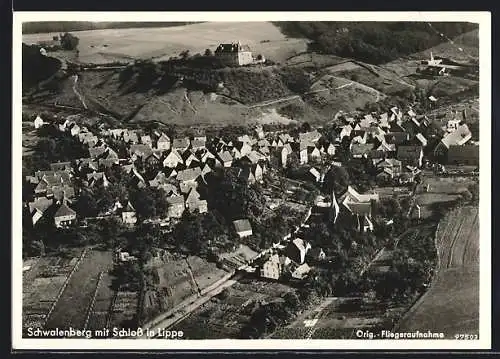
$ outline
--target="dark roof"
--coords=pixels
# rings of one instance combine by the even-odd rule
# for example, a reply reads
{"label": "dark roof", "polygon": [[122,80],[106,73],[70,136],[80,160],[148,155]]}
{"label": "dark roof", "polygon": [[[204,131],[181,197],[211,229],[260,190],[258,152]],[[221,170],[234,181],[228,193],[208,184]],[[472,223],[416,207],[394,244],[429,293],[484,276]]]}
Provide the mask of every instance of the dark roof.
{"label": "dark roof", "polygon": [[249,46],[236,43],[226,44],[228,43],[224,44],[221,44],[216,48],[215,52],[216,54],[221,53],[233,53],[241,51],[250,51],[250,50]]}
{"label": "dark roof", "polygon": [[400,158],[407,159],[416,159],[420,158],[421,150],[422,152],[422,147],[420,146],[399,146],[397,150],[397,158],[400,159]]}
{"label": "dark roof", "polygon": [[55,218],[70,215],[76,215],[76,212],[70,208],[64,203],[63,203],[56,212],[54,216]]}
{"label": "dark roof", "polygon": [[251,224],[250,223],[248,219],[242,219],[233,221],[235,228],[236,232],[240,233],[241,232],[252,230]]}
{"label": "dark roof", "polygon": [[447,154],[449,160],[472,159],[479,159],[479,146],[473,145],[458,146],[452,145],[449,149]]}

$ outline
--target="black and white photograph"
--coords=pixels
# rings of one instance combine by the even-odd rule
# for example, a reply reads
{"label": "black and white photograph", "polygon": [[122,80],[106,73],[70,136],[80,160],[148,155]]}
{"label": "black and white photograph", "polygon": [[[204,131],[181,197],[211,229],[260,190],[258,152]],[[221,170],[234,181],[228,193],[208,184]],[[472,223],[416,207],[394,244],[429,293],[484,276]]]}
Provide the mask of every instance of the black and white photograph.
{"label": "black and white photograph", "polygon": [[485,12],[301,13],[124,13],[18,13],[14,13],[13,204],[13,341],[20,348],[213,349],[337,349],[482,349],[490,346],[490,225],[491,41],[490,14]]}

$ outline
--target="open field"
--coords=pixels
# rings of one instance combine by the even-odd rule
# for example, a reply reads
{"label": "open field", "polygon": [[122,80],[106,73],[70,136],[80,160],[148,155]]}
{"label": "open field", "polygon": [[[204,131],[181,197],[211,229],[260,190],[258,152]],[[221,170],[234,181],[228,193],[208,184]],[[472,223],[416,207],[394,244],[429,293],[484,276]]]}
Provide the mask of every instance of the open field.
{"label": "open field", "polygon": [[436,235],[436,244],[438,248],[439,260],[436,277],[427,293],[419,300],[399,324],[398,329],[407,331],[418,330],[427,330],[443,332],[447,338],[453,338],[456,333],[478,334],[479,329],[479,227],[478,208],[469,206],[456,209],[448,214],[440,223]]}
{"label": "open field", "polygon": [[[474,183],[475,179],[471,177],[440,177],[432,176],[434,177],[425,176],[423,181],[418,190],[416,196],[416,202],[421,208],[421,218],[427,218],[433,214],[433,205],[440,203],[447,203],[455,201],[460,197],[462,192],[466,191],[468,186]],[[429,191],[425,193],[424,188],[429,184]]]}
{"label": "open field", "polygon": [[225,295],[215,297],[195,311],[188,317],[174,326],[171,330],[183,330],[185,338],[192,339],[209,339],[232,338],[239,338],[240,332],[242,328],[248,321],[252,313],[258,306],[260,302],[267,302],[278,300],[286,293],[293,290],[293,289],[281,283],[252,280],[239,282],[224,291]]}
{"label": "open field", "polygon": [[83,328],[87,317],[88,311],[94,295],[96,287],[101,271],[111,270],[113,263],[111,252],[106,252],[95,250],[88,250],[88,252],[79,264],[78,267],[71,277],[47,322],[46,328],[58,328],[62,329],[71,327],[76,328]]}
{"label": "open field", "polygon": [[[163,60],[176,55],[187,49],[192,53],[202,53],[209,47],[213,52],[220,42],[226,42],[239,41],[243,44],[248,44],[255,54],[261,53],[267,58],[271,58],[276,61],[283,61],[287,58],[306,50],[306,41],[301,39],[287,39],[278,28],[269,22],[209,22],[175,27],[157,28],[105,29],[73,32],[75,36],[79,37],[79,58],[81,62],[103,63],[115,61],[130,61],[139,58],[143,59],[152,58]],[[46,34],[31,34],[23,35],[23,41],[30,44],[42,40],[51,40],[53,36],[58,34],[48,33]]]}
{"label": "open field", "polygon": [[380,303],[372,302],[358,298],[330,297],[324,299],[321,304],[301,314],[288,326],[279,330],[271,336],[275,339],[357,339],[355,334],[357,330],[370,330],[376,332],[382,329],[391,329],[393,320],[405,308],[390,306],[386,303]]}
{"label": "open field", "polygon": [[66,258],[54,257],[45,257],[39,258],[31,264],[31,268],[23,273],[23,328],[33,327],[34,328],[43,326],[47,316],[59,298],[59,297],[70,274],[78,263],[79,258],[82,254],[83,250],[74,250]]}

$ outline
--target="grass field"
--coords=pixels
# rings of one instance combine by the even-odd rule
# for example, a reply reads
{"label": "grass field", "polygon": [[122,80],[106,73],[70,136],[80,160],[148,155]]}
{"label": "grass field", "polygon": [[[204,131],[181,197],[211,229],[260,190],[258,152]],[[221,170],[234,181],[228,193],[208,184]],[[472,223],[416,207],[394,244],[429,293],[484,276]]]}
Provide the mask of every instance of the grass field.
{"label": "grass field", "polygon": [[448,214],[440,223],[436,235],[436,244],[438,248],[439,260],[436,277],[427,293],[419,300],[399,324],[398,329],[406,331],[418,330],[443,332],[447,338],[453,338],[455,333],[479,334],[479,227],[478,208],[469,206],[456,209]]}
{"label": "grass field", "polygon": [[[421,218],[427,218],[433,214],[433,210],[432,206],[437,203],[443,203],[452,202],[456,200],[460,197],[462,192],[466,191],[468,186],[474,183],[474,179],[470,177],[435,177],[425,176],[423,181],[418,190],[416,197],[416,202],[421,208]],[[429,191],[424,193],[423,189],[429,184]]]}
{"label": "grass field", "polygon": [[89,250],[70,279],[64,291],[58,301],[54,310],[48,320],[46,326],[48,328],[83,328],[86,320],[90,304],[94,295],[100,272],[110,270],[113,264],[112,253],[95,250]]}
{"label": "grass field", "polygon": [[185,339],[207,339],[238,338],[241,329],[248,321],[253,311],[258,305],[259,301],[267,302],[279,299],[283,295],[293,289],[283,284],[272,282],[264,282],[253,280],[251,281],[239,282],[228,288],[225,297],[216,297],[196,310],[188,317],[173,327],[172,330],[183,330]]}
{"label": "grass field", "polygon": [[[79,37],[79,58],[81,62],[103,63],[115,61],[128,61],[138,58],[154,58],[160,60],[179,55],[183,50],[188,50],[192,53],[202,53],[209,47],[213,52],[220,42],[239,41],[250,46],[253,52],[262,54],[267,58],[271,58],[277,61],[282,61],[296,54],[306,50],[306,41],[301,39],[286,39],[277,27],[269,22],[208,22],[183,26],[162,28],[108,29],[73,32],[75,36]],[[42,40],[51,40],[53,36],[58,34],[47,33],[49,34],[31,34],[23,35],[23,41],[30,44]]]}

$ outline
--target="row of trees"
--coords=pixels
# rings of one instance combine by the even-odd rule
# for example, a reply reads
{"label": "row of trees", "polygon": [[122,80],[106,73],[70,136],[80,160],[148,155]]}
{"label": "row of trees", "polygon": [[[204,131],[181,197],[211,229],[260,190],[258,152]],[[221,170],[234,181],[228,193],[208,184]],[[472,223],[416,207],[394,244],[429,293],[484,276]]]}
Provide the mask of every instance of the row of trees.
{"label": "row of trees", "polygon": [[54,33],[73,31],[95,30],[100,29],[140,28],[165,27],[181,26],[193,23],[194,22],[100,22],[78,21],[51,21],[45,22],[24,22],[22,25],[23,34],[42,33]]}

